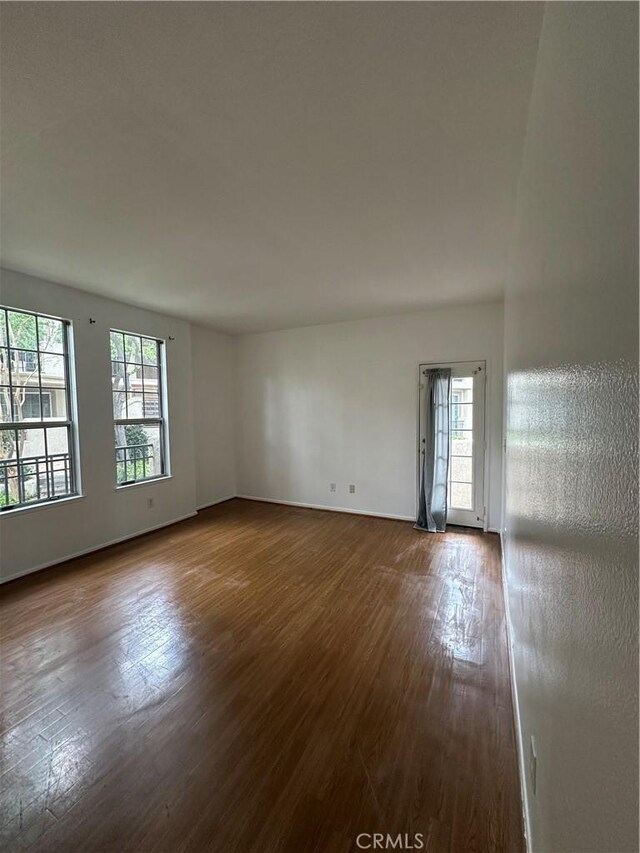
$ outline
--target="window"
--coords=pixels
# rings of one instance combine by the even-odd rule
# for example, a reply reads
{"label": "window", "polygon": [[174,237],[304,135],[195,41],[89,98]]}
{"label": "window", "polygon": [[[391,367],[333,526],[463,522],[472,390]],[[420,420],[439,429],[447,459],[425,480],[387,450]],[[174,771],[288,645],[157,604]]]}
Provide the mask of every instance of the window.
{"label": "window", "polygon": [[114,415],[116,483],[120,486],[166,476],[166,419],[163,395],[163,365],[164,343],[160,340],[140,335],[112,330],[110,334],[113,408]]}
{"label": "window", "polygon": [[0,306],[0,511],[68,497],[77,493],[74,457],[74,445],[69,357],[70,323],[61,319]]}

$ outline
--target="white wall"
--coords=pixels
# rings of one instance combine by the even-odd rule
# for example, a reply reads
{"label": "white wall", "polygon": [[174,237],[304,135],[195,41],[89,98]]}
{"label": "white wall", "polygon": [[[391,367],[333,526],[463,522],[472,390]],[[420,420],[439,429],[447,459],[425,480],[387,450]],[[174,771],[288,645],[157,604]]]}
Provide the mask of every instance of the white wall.
{"label": "white wall", "polygon": [[[173,520],[195,513],[195,468],[193,446],[191,355],[191,336],[189,323],[2,269],[0,300],[2,304],[60,316],[72,320],[78,397],[78,421],[83,498],[0,515],[0,578],[5,579]],[[167,341],[167,373],[170,431],[171,479],[115,490],[114,441],[112,414],[109,333],[111,326],[174,341]],[[154,498],[154,508],[147,508],[148,497]],[[89,317],[95,318],[95,324],[89,324]]]}
{"label": "white wall", "polygon": [[536,795],[527,776],[526,790],[532,851],[638,851],[638,517],[637,513],[638,127],[637,4],[546,4],[520,186],[514,261],[505,307],[505,361],[508,380],[506,483],[506,576],[521,732],[527,768],[530,735],[535,737],[538,759]]}
{"label": "white wall", "polygon": [[[500,528],[501,480],[503,313],[500,303],[418,312],[414,314],[243,336],[238,339],[237,382],[238,492],[243,495],[415,518],[416,476],[418,367],[421,362],[441,362],[486,359],[488,379],[488,479],[490,527]],[[335,496],[328,491],[331,480],[339,486]],[[347,484],[356,483],[356,495],[348,495]]]}
{"label": "white wall", "polygon": [[234,381],[234,338],[197,326],[192,326],[191,332],[193,373],[196,476],[196,500],[198,509],[236,495],[235,472]]}

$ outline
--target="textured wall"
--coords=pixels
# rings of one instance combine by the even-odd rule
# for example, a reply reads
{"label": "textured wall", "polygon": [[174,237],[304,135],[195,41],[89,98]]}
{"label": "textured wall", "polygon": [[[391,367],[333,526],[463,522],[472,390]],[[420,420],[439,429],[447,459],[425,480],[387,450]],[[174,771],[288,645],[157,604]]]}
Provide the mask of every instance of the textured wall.
{"label": "textured wall", "polygon": [[638,851],[638,724],[637,357],[638,353],[637,86],[637,6],[630,4],[547,4],[540,42],[519,193],[515,250],[505,306],[505,365],[507,376],[507,438],[505,508],[505,561],[517,690],[526,776],[530,737],[535,736],[538,758],[537,793],[527,777],[526,792],[531,848],[537,851]]}

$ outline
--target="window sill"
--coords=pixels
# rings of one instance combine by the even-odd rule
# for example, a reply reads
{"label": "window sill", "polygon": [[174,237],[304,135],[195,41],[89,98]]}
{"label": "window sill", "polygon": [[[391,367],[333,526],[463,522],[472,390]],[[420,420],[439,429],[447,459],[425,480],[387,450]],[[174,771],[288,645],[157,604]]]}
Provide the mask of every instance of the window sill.
{"label": "window sill", "polygon": [[80,494],[54,500],[29,505],[19,506],[12,509],[4,510],[0,512],[0,518],[11,516],[22,513],[40,511],[54,507],[63,505],[67,505],[76,501],[83,500],[85,495]]}
{"label": "window sill", "polygon": [[126,490],[137,487],[153,485],[173,478],[172,475],[162,475],[162,476],[141,480],[136,482],[113,486],[116,491]]}

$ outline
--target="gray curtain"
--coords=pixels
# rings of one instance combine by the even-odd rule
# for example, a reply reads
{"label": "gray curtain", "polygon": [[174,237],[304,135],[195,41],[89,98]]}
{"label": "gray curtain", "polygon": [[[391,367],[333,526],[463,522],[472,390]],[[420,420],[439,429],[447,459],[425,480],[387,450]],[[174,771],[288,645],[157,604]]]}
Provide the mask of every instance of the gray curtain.
{"label": "gray curtain", "polygon": [[450,424],[449,407],[451,383],[451,368],[438,368],[425,370],[425,379],[426,385],[423,400],[424,409],[421,413],[425,427],[424,442],[421,448],[420,485],[417,520],[414,528],[433,532],[444,532],[446,527],[447,505],[447,479],[449,459],[449,442]]}

